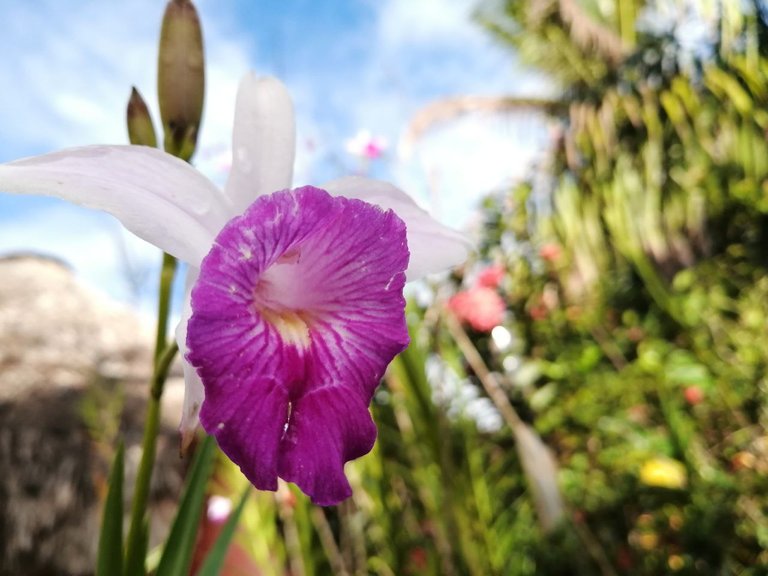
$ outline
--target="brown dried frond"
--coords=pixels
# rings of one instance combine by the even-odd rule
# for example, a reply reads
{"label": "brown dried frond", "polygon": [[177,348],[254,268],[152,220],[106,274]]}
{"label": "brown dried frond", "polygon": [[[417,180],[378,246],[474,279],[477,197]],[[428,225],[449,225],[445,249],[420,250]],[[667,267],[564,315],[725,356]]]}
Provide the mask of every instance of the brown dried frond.
{"label": "brown dried frond", "polygon": [[595,21],[581,8],[577,0],[558,0],[560,17],[569,28],[570,35],[577,44],[585,49],[594,49],[611,63],[616,64],[622,61],[626,51],[621,37],[612,30]]}
{"label": "brown dried frond", "polygon": [[417,112],[413,117],[402,140],[403,144],[407,146],[411,145],[417,141],[428,131],[438,124],[452,120],[464,115],[476,113],[501,114],[517,111],[524,111],[529,110],[548,114],[552,113],[561,106],[560,102],[546,99],[528,98],[520,98],[505,96],[490,96],[462,95],[442,99],[432,102]]}
{"label": "brown dried frond", "polygon": [[528,24],[535,24],[542,21],[556,10],[559,17],[568,30],[571,37],[576,44],[585,51],[593,50],[612,64],[618,64],[623,60],[626,53],[626,47],[618,34],[609,28],[597,22],[582,8],[577,0],[540,0],[531,5],[528,15]]}

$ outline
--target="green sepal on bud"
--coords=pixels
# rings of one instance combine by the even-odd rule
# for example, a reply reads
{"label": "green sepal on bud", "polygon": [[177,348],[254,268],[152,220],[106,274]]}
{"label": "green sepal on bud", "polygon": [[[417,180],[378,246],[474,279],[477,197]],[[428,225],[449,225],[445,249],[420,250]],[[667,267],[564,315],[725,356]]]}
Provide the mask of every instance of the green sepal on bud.
{"label": "green sepal on bud", "polygon": [[204,73],[204,52],[201,26],[197,11],[190,0],[171,0],[167,4],[162,24],[159,51],[158,74],[158,92],[160,111],[165,134],[164,145],[166,151],[188,161],[194,153],[202,114],[205,82]]}
{"label": "green sepal on bud", "polygon": [[153,147],[157,147],[157,138],[149,110],[143,98],[137,89],[133,86],[127,107],[127,123],[129,139],[130,143],[136,145],[143,145]]}

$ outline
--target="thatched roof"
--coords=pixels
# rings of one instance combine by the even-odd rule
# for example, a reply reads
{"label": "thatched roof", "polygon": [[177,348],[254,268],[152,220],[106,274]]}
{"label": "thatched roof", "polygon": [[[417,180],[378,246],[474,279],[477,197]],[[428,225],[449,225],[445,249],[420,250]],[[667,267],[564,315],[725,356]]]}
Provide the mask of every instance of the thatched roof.
{"label": "thatched roof", "polygon": [[[17,255],[0,258],[0,471],[0,575],[92,574],[100,511],[116,436],[126,441],[127,495],[130,491],[140,453],[144,408],[152,354],[152,327],[134,312],[81,285],[72,270],[58,260],[34,255]],[[168,519],[179,493],[183,463],[178,457],[177,406],[164,407],[168,419],[158,446],[158,467],[153,479],[153,501],[165,514],[155,514],[161,524]],[[179,398],[180,378],[170,383],[170,397]],[[163,526],[155,526],[155,540],[163,530]]]}

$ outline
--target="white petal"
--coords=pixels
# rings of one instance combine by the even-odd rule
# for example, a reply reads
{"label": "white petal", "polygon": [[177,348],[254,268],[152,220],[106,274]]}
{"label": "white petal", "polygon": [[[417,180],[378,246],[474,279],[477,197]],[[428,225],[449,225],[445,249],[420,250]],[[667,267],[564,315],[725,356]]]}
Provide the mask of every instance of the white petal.
{"label": "white petal", "polygon": [[295,153],[295,121],[292,101],[286,87],[278,80],[272,77],[257,78],[252,72],[241,80],[237,95],[233,133],[232,166],[225,190],[234,210],[233,215],[242,213],[258,196],[285,189],[291,186]]}
{"label": "white petal", "polygon": [[406,223],[408,247],[411,253],[407,275],[409,281],[415,280],[426,275],[448,269],[465,261],[472,249],[471,243],[462,233],[441,224],[422,209],[405,193],[389,183],[360,177],[345,177],[330,182],[321,187],[331,194],[353,198],[357,198],[393,211]]}
{"label": "white petal", "polygon": [[192,314],[191,301],[191,290],[199,275],[199,269],[190,267],[188,271],[186,281],[185,296],[182,308],[181,318],[176,330],[176,338],[181,356],[185,382],[185,390],[182,416],[180,426],[182,453],[186,450],[194,437],[195,432],[199,424],[199,413],[204,397],[204,387],[201,380],[196,371],[185,358],[186,348],[187,324]]}
{"label": "white petal", "polygon": [[169,253],[193,265],[198,265],[209,249],[216,235],[228,218],[220,190],[188,164],[159,150],[141,146],[92,146],[70,149],[0,165],[0,192],[53,196],[87,207],[105,211],[115,216],[132,232]]}

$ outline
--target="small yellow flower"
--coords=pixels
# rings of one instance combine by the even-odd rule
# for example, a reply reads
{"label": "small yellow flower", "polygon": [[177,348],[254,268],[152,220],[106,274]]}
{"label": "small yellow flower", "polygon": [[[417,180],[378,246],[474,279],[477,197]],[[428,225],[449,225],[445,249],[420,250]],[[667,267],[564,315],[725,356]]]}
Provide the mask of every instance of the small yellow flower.
{"label": "small yellow flower", "polygon": [[670,569],[674,571],[678,571],[685,567],[685,560],[681,556],[677,555],[671,555],[668,559],[668,565]]}
{"label": "small yellow flower", "polygon": [[687,483],[687,475],[686,470],[683,464],[676,460],[668,458],[655,458],[645,462],[640,471],[640,481],[647,486],[659,487],[671,489],[681,489],[685,487]]}
{"label": "small yellow flower", "polygon": [[642,549],[647,550],[653,550],[658,546],[659,540],[658,534],[654,532],[649,532],[640,535],[637,539],[637,542]]}

